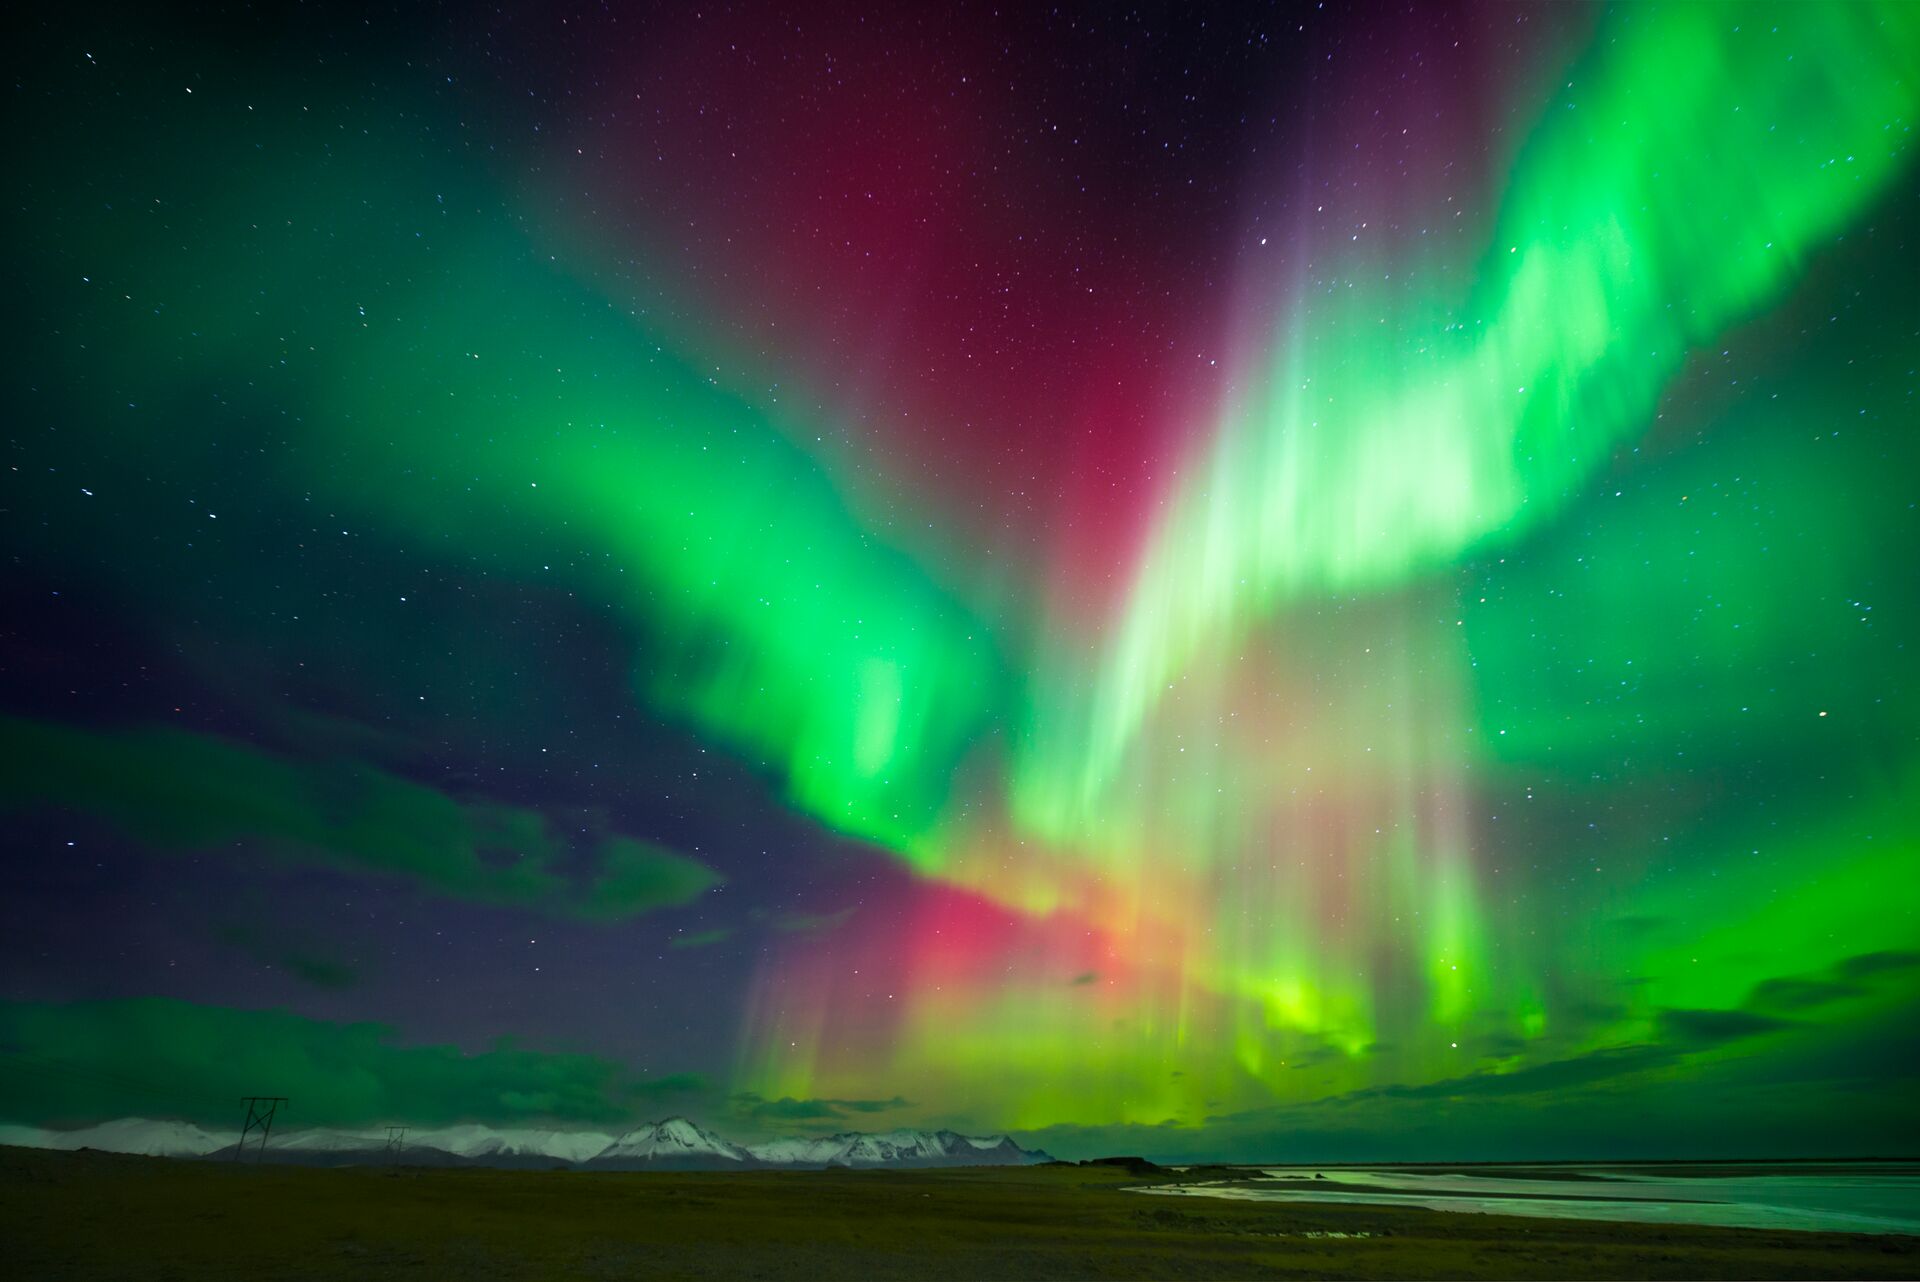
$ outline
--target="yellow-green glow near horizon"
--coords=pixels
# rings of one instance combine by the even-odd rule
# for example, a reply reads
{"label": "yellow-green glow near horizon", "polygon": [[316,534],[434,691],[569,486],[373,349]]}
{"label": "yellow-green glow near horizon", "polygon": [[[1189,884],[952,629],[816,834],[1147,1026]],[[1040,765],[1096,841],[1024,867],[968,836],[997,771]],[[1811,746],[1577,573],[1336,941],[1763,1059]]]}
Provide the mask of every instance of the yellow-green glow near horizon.
{"label": "yellow-green glow near horizon", "polygon": [[[949,1095],[990,1076],[1020,1125],[1182,1122],[1396,1081],[1501,1071],[1661,1033],[1658,1010],[1693,1005],[1736,1009],[1770,975],[1840,963],[1849,948],[1901,950],[1917,938],[1912,913],[1896,908],[1858,930],[1861,889],[1914,865],[1913,825],[1883,812],[1878,872],[1841,872],[1813,898],[1790,896],[1801,945],[1747,956],[1719,947],[1711,985],[1687,982],[1697,927],[1669,933],[1656,980],[1625,1000],[1616,981],[1642,957],[1613,918],[1674,911],[1664,892],[1621,890],[1622,872],[1650,867],[1651,850],[1602,854],[1595,881],[1645,909],[1590,904],[1597,941],[1585,958],[1548,938],[1508,898],[1509,861],[1560,855],[1497,848],[1470,799],[1469,775],[1529,749],[1536,763],[1579,749],[1578,708],[1557,699],[1525,720],[1493,721],[1505,680],[1525,680],[1537,634],[1492,624],[1439,571],[1493,557],[1589,494],[1591,479],[1652,428],[1659,399],[1696,350],[1780,298],[1815,257],[1908,171],[1920,73],[1920,10],[1892,4],[1745,9],[1679,5],[1622,9],[1605,22],[1517,155],[1476,272],[1452,273],[1411,234],[1383,256],[1343,247],[1283,299],[1213,429],[1171,491],[1109,632],[1066,626],[1027,684],[1033,710],[1012,771],[1009,818],[974,835],[987,854],[948,867],[965,886],[1053,919],[1089,921],[1132,970],[1118,1008],[1059,985],[1066,960],[1047,960],[982,993],[923,995],[894,1062]],[[772,1021],[767,1088],[800,1094],[853,1089],[862,1072],[817,1046],[797,1074]],[[1688,678],[1733,685],[1741,663],[1782,661],[1791,620],[1738,632],[1714,677],[1683,661]],[[1719,935],[1745,941],[1768,911],[1733,900]],[[1631,635],[1657,624],[1625,601],[1595,624]],[[1764,592],[1768,571],[1723,548],[1721,567]],[[1634,591],[1661,590],[1642,564]],[[1700,851],[1715,868],[1734,852]]]}
{"label": "yellow-green glow near horizon", "polygon": [[[87,108],[102,155],[29,130],[18,142],[23,312],[47,322],[21,338],[10,402],[24,446],[8,511],[22,580],[64,612],[74,602],[144,620],[130,694],[45,681],[0,710],[8,815],[78,815],[180,868],[268,848],[296,869],[385,879],[499,916],[472,934],[506,939],[585,929],[609,970],[569,977],[605,1024],[646,1024],[648,983],[711,983],[716,1109],[745,1099],[896,1106],[980,1129],[1146,1126],[1201,1154],[1210,1134],[1392,1133],[1504,1101],[1517,1134],[1548,1094],[1601,1101],[1593,1117],[1624,1116],[1621,1085],[1894,1097],[1912,1068],[1860,1060],[1920,999],[1914,577],[1920,456],[1911,289],[1920,4],[1620,5],[1596,24],[1548,92],[1513,109],[1484,183],[1401,192],[1390,170],[1340,191],[1422,215],[1347,229],[1328,218],[1256,276],[1185,451],[1137,499],[1140,533],[1105,612],[1065,604],[1042,547],[1035,556],[962,536],[860,458],[864,430],[835,420],[832,399],[777,377],[787,333],[756,352],[700,293],[657,228],[615,233],[550,169],[500,182],[501,154],[445,151],[443,106],[401,102],[386,125],[361,122],[359,87],[302,83],[206,55],[216,88],[155,108],[151,120],[103,98]],[[74,604],[49,651],[118,640]],[[1267,171],[1284,208],[1316,203],[1297,170]],[[0,1022],[55,1040],[63,1016],[37,1007]],[[736,791],[717,806],[694,780],[726,775]],[[498,1050],[515,1081],[545,1070]]]}

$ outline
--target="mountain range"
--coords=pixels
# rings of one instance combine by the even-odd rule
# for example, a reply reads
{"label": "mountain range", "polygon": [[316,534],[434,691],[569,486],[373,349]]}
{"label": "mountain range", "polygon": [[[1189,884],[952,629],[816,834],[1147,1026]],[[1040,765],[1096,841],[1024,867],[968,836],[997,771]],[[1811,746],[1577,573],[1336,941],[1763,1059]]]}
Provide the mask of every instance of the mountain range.
{"label": "mountain range", "polygon": [[[898,1129],[881,1133],[849,1132],[830,1136],[781,1138],[743,1147],[683,1117],[671,1117],[614,1135],[600,1132],[517,1128],[499,1129],[477,1124],[406,1129],[393,1153],[386,1134],[319,1128],[276,1130],[267,1144],[264,1160],[309,1165],[353,1165],[395,1161],[407,1165],[519,1167],[570,1167],[592,1170],[822,1169],[827,1167],[888,1168],[1033,1164],[1053,1160],[1047,1153],[1020,1148],[1009,1136],[969,1137],[947,1130]],[[71,1150],[90,1148],[111,1152],[186,1158],[232,1159],[237,1136],[234,1132],[210,1132],[183,1122],[128,1117],[75,1131],[0,1125],[0,1144]]]}

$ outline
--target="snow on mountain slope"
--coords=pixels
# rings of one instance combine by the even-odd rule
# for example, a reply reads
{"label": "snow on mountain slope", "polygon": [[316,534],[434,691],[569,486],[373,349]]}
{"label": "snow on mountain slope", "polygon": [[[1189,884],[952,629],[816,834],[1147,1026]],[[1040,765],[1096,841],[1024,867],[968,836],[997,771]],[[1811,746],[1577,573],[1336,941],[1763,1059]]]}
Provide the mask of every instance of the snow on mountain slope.
{"label": "snow on mountain slope", "polygon": [[905,1129],[872,1134],[853,1132],[826,1137],[777,1139],[749,1148],[753,1157],[770,1165],[815,1166],[834,1164],[862,1166],[1021,1165],[1051,1160],[1046,1153],[1021,1149],[1006,1136],[969,1137],[945,1130],[929,1132]]}
{"label": "snow on mountain slope", "polygon": [[190,1123],[139,1118],[123,1118],[84,1128],[66,1131],[34,1127],[12,1126],[0,1127],[0,1144],[67,1150],[88,1148],[109,1152],[151,1156],[198,1157],[234,1143],[235,1132],[211,1133]]}
{"label": "snow on mountain slope", "polygon": [[[1007,1136],[969,1137],[950,1131],[893,1130],[874,1134],[851,1132],[823,1137],[787,1137],[743,1148],[681,1116],[631,1129],[616,1138],[601,1132],[529,1128],[497,1128],[476,1124],[407,1129],[397,1156],[389,1152],[386,1128],[276,1128],[267,1142],[264,1161],[309,1165],[355,1165],[391,1162],[418,1166],[477,1165],[509,1167],[580,1166],[603,1169],[740,1169],[754,1167],[818,1168],[834,1165],[861,1167],[916,1167],[966,1165],[1021,1165],[1050,1160],[1046,1153],[1023,1150]],[[83,1148],[152,1156],[232,1158],[237,1134],[210,1132],[186,1122],[125,1118],[78,1130],[61,1131],[28,1126],[0,1126],[0,1144],[71,1150]],[[249,1161],[259,1135],[249,1137]]]}
{"label": "snow on mountain slope", "polygon": [[[407,1128],[399,1138],[399,1162],[406,1164],[442,1164],[466,1162],[489,1165],[547,1165],[580,1163],[602,1152],[613,1140],[605,1132],[523,1128],[498,1129],[477,1123],[435,1128]],[[374,1130],[315,1128],[276,1130],[267,1146],[268,1160],[344,1162],[388,1161],[388,1137],[385,1127]]]}
{"label": "snow on mountain slope", "polygon": [[519,1159],[573,1163],[584,1162],[598,1155],[614,1143],[614,1137],[604,1132],[522,1128],[495,1129],[476,1123],[439,1128],[409,1129],[404,1138],[404,1146],[434,1148],[468,1160]]}
{"label": "snow on mountain slope", "polygon": [[[310,1128],[299,1129],[275,1127],[258,1159],[273,1163],[330,1166],[372,1164],[390,1160],[385,1129],[374,1131]],[[436,1150],[423,1149],[406,1153],[404,1160],[415,1165],[457,1165],[458,1159]],[[256,1131],[247,1140],[246,1160],[255,1160],[261,1140],[260,1132]],[[235,1157],[233,1144],[205,1155],[218,1161]]]}
{"label": "snow on mountain slope", "polygon": [[728,1167],[752,1163],[752,1157],[747,1150],[703,1129],[684,1117],[674,1117],[625,1132],[589,1161],[589,1165],[602,1167],[713,1166]]}
{"label": "snow on mountain slope", "polygon": [[817,1138],[801,1137],[781,1138],[749,1146],[748,1153],[761,1162],[779,1165],[824,1165],[836,1161],[845,1161],[844,1152],[851,1137],[843,1135]]}
{"label": "snow on mountain slope", "polygon": [[[282,1128],[271,1134],[267,1142],[271,1149],[289,1152],[318,1153],[384,1151],[387,1143],[384,1131],[377,1133],[321,1128],[289,1129]],[[257,1134],[250,1139],[256,1143],[259,1138]]]}

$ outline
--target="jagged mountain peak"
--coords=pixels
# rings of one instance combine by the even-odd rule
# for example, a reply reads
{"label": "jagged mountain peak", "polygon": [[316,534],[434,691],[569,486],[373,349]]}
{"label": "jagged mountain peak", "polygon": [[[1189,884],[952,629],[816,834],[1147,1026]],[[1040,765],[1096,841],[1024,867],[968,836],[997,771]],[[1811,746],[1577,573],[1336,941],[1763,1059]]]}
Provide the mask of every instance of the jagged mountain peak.
{"label": "jagged mountain peak", "polygon": [[712,1161],[743,1164],[753,1160],[747,1150],[703,1128],[685,1116],[675,1116],[630,1129],[616,1138],[601,1152],[591,1159],[592,1164],[630,1163],[647,1164]]}

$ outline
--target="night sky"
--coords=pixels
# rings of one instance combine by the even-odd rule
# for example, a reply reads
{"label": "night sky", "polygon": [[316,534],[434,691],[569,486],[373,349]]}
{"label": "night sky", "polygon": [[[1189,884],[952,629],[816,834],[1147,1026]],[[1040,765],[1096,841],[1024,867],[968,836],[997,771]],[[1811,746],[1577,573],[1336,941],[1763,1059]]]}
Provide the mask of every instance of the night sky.
{"label": "night sky", "polygon": [[546,5],[38,8],[8,43],[5,469],[0,475],[0,1121],[62,1126],[137,1114],[237,1127],[241,1094],[290,1095],[283,1124],[621,1126],[681,1112],[736,1138],[916,1125],[1014,1134],[1062,1156],[1264,1159],[1895,1154],[1920,1148],[1920,226],[1920,4],[1106,6]]}

